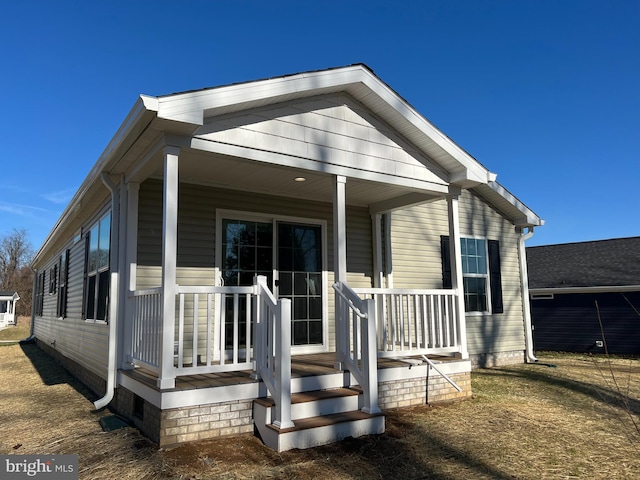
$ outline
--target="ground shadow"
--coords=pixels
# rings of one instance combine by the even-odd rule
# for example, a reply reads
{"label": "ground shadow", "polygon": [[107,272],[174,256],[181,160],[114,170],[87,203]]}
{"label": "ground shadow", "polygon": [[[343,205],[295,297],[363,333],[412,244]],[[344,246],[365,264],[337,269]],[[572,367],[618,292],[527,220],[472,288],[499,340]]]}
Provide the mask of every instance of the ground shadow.
{"label": "ground shadow", "polygon": [[69,385],[88,400],[92,402],[98,398],[97,395],[90,390],[66,370],[62,364],[42,350],[35,343],[21,342],[20,346],[23,352],[34,367],[44,384],[50,386],[64,384]]}
{"label": "ground shadow", "polygon": [[542,372],[530,369],[492,368],[481,371],[476,371],[475,375],[496,376],[515,376],[519,377],[583,395],[608,406],[615,406],[627,409],[632,413],[640,414],[640,400],[626,396],[612,389],[598,385],[564,377],[562,378],[550,376]]}

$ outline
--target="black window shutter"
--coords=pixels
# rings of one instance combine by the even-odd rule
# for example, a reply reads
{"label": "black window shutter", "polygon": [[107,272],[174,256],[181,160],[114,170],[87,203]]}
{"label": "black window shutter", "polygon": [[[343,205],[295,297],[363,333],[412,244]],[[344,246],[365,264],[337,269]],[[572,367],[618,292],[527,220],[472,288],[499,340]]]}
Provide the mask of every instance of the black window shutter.
{"label": "black window shutter", "polygon": [[501,279],[501,273],[499,241],[495,240],[488,240],[488,253],[490,281],[492,313],[504,313]]}
{"label": "black window shutter", "polygon": [[441,257],[442,261],[443,283],[443,289],[452,289],[452,273],[451,266],[450,251],[449,236],[441,236]]}
{"label": "black window shutter", "polygon": [[90,251],[90,231],[85,236],[85,247],[84,262],[83,285],[82,308],[82,318],[87,320],[87,299],[88,289],[87,285],[88,275],[89,249]]}

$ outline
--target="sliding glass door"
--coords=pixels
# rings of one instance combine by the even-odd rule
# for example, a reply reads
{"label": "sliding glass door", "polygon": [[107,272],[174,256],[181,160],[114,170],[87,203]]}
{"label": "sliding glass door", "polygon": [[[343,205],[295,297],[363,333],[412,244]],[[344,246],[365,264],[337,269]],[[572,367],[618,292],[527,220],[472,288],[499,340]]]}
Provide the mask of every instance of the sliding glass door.
{"label": "sliding glass door", "polygon": [[[267,276],[267,283],[273,290],[277,297],[290,299],[292,303],[292,346],[322,346],[324,342],[323,311],[323,258],[322,225],[298,223],[273,219],[266,220],[247,220],[223,218],[221,225],[221,275],[225,286],[240,286],[251,285],[255,274]],[[234,333],[232,299],[228,299],[225,309],[225,348],[230,348]],[[244,343],[246,334],[246,305],[244,299],[239,304],[237,333],[240,337],[240,344]]]}

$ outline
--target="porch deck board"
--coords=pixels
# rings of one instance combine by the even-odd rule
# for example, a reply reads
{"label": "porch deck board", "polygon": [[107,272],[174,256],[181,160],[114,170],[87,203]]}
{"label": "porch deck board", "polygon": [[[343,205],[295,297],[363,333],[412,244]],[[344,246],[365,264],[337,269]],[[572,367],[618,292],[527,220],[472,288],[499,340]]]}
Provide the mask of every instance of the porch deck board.
{"label": "porch deck board", "polygon": [[[255,379],[251,377],[252,370],[244,370],[242,371],[213,373],[207,374],[198,374],[176,377],[175,388],[166,390],[164,392],[193,390],[193,389],[217,387],[254,383]],[[291,364],[292,378],[333,374],[337,372],[334,367],[335,359],[335,352],[314,354],[298,355],[292,357]],[[123,371],[122,373],[143,384],[155,390],[160,391],[156,382],[157,378],[155,374],[143,368]],[[395,358],[377,358],[378,370],[388,368],[407,367],[407,363]],[[442,356],[435,357],[429,356],[432,360],[445,361],[454,361],[454,358]]]}

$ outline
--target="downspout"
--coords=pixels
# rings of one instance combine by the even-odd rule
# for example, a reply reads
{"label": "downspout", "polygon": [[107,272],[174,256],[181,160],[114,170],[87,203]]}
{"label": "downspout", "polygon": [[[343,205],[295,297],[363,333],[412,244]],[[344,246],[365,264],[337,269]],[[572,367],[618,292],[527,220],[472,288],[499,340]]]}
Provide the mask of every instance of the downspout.
{"label": "downspout", "polygon": [[34,340],[35,338],[34,332],[35,322],[35,298],[37,286],[37,278],[38,272],[29,264],[29,268],[33,274],[32,296],[31,315],[30,329],[30,333],[29,337],[21,341],[26,343]]}
{"label": "downspout", "polygon": [[525,335],[526,355],[526,359],[527,363],[534,363],[538,362],[533,350],[533,338],[529,297],[528,274],[525,243],[528,239],[532,237],[534,233],[534,227],[528,227],[527,233],[524,233],[524,229],[520,230],[519,244],[518,247],[521,277],[521,291],[523,310]]}
{"label": "downspout", "polygon": [[95,410],[98,410],[108,405],[114,397],[117,370],[116,361],[117,349],[118,295],[118,274],[116,266],[118,265],[117,260],[119,257],[119,220],[120,214],[118,196],[118,189],[106,172],[101,172],[101,179],[104,184],[111,192],[111,225],[110,248],[110,281],[109,300],[108,323],[109,328],[108,343],[108,360],[106,386],[106,390],[105,395],[94,403]]}

